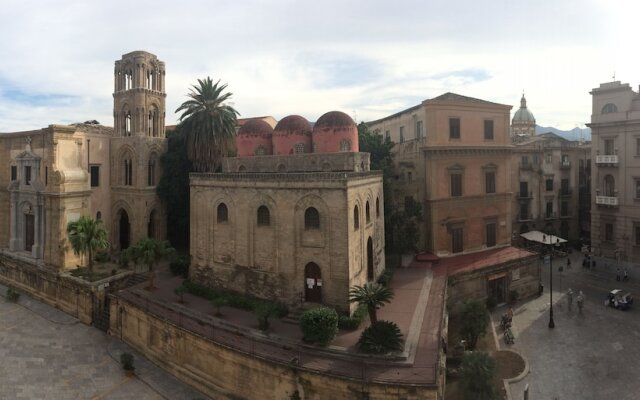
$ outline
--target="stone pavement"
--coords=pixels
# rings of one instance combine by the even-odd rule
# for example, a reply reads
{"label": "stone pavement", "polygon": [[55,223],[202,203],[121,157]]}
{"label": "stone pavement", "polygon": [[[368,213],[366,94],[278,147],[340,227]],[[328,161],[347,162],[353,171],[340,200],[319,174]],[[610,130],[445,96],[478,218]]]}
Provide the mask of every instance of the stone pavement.
{"label": "stone pavement", "polygon": [[[502,348],[514,348],[526,357],[531,371],[523,380],[510,385],[512,399],[522,399],[525,385],[529,385],[529,400],[602,399],[630,400],[639,398],[640,388],[640,371],[637,367],[640,351],[640,309],[634,308],[626,312],[604,306],[604,297],[608,290],[619,287],[640,295],[630,284],[615,282],[615,270],[604,268],[604,260],[595,271],[581,268],[581,255],[575,252],[572,257],[572,269],[558,275],[557,267],[562,264],[566,269],[566,258],[554,259],[554,311],[555,329],[548,328],[549,314],[548,269],[543,267],[543,280],[545,290],[542,296],[517,305],[514,309],[513,330],[516,337],[514,346],[504,345],[501,328],[497,329]],[[576,307],[575,297],[580,289],[586,294],[585,308],[581,314]],[[573,308],[569,309],[565,293],[570,286],[574,292]],[[507,310],[503,307],[497,309],[492,316],[494,322],[498,322],[500,315]]]}
{"label": "stone pavement", "polygon": [[[204,395],[177,380],[169,374],[132,350],[129,346],[92,327],[86,326],[74,318],[52,307],[34,300],[22,294],[17,304],[0,299],[0,383],[0,399],[53,399],[57,400],[74,399],[98,399],[113,400],[134,398],[138,400],[155,399],[206,399]],[[125,377],[119,363],[119,355],[126,351],[135,355],[136,377]],[[6,287],[0,285],[0,295],[5,297]]]}

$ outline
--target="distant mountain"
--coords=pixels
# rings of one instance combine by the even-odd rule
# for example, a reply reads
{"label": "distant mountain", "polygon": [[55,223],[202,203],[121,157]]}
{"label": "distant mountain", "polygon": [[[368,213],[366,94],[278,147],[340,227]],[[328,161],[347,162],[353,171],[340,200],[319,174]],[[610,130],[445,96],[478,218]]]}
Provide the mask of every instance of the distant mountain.
{"label": "distant mountain", "polygon": [[573,129],[568,131],[560,130],[556,128],[550,127],[544,127],[536,125],[536,134],[551,132],[560,136],[568,140],[580,140],[582,134],[582,139],[586,141],[591,141],[591,129],[587,127],[581,129],[577,127]]}

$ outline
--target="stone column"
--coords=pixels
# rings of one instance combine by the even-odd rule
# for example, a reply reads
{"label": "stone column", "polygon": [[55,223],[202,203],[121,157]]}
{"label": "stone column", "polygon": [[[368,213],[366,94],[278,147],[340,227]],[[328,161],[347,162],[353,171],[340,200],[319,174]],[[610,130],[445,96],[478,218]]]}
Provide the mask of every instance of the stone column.
{"label": "stone column", "polygon": [[42,257],[40,257],[42,245],[42,208],[41,197],[37,196],[35,203],[34,216],[35,221],[34,222],[34,242],[31,253],[36,260]]}
{"label": "stone column", "polygon": [[17,194],[13,192],[11,193],[10,210],[10,250],[15,251],[19,250],[20,244],[19,234],[18,225],[17,227],[18,221],[17,216],[19,211],[17,201],[18,203]]}

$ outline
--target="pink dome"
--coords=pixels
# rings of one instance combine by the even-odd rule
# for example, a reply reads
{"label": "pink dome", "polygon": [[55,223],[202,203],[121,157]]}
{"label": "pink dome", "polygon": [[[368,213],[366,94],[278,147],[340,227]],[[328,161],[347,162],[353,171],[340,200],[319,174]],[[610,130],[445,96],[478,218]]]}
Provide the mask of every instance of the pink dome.
{"label": "pink dome", "polygon": [[326,113],[319,118],[314,127],[312,136],[314,151],[319,153],[334,152],[359,152],[358,132],[356,124],[351,117],[344,113],[339,111],[332,111]]}
{"label": "pink dome", "polygon": [[251,119],[244,123],[237,132],[236,139],[237,157],[247,157],[257,155],[272,155],[272,138],[273,130],[267,122],[257,118],[255,119]]}
{"label": "pink dome", "polygon": [[272,139],[274,155],[284,155],[298,153],[308,153],[312,152],[312,139],[311,141],[312,132],[310,123],[303,117],[298,115],[290,115],[279,121],[274,130]]}

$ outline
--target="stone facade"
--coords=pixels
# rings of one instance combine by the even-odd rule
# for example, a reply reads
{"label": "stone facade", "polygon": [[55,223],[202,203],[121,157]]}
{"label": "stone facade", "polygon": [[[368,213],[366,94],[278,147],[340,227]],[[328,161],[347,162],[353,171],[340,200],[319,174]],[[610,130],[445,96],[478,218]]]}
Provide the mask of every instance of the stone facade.
{"label": "stone facade", "polygon": [[534,230],[550,233],[572,241],[588,237],[590,230],[590,173],[591,151],[590,143],[583,143],[576,141],[570,141],[552,133],[546,133],[515,142],[512,162],[512,185],[514,192],[513,230],[515,239],[519,241],[518,234]]}
{"label": "stone facade", "polygon": [[[305,302],[321,303],[336,306],[349,314],[357,305],[349,303],[348,294],[350,288],[376,279],[385,269],[384,246],[384,227],[382,177],[380,173],[369,171],[369,154],[346,151],[334,153],[311,153],[284,155],[266,155],[222,159],[223,172],[219,174],[191,174],[191,237],[192,279],[210,286],[221,287],[263,298],[282,301],[298,306]],[[293,115],[287,124],[278,123],[277,128],[295,148],[295,137],[306,138],[304,120]],[[243,142],[248,149],[254,148],[250,142]]]}
{"label": "stone facade", "polygon": [[592,90],[592,110],[591,123],[587,125],[592,128],[592,141],[591,158],[594,162],[592,198],[592,220],[591,241],[594,252],[598,255],[635,263],[640,262],[640,94],[632,89],[629,85],[616,81],[602,84]]}
{"label": "stone facade", "polygon": [[114,104],[115,129],[92,122],[69,125],[53,125],[39,130],[0,134],[0,248],[29,258],[34,264],[59,269],[72,268],[81,263],[69,245],[66,232],[67,224],[85,214],[103,220],[105,229],[109,232],[112,250],[118,250],[146,236],[165,238],[165,210],[154,190],[161,174],[159,158],[166,150],[166,141],[164,133],[164,64],[151,54],[138,51],[124,55],[122,60],[116,62]]}

